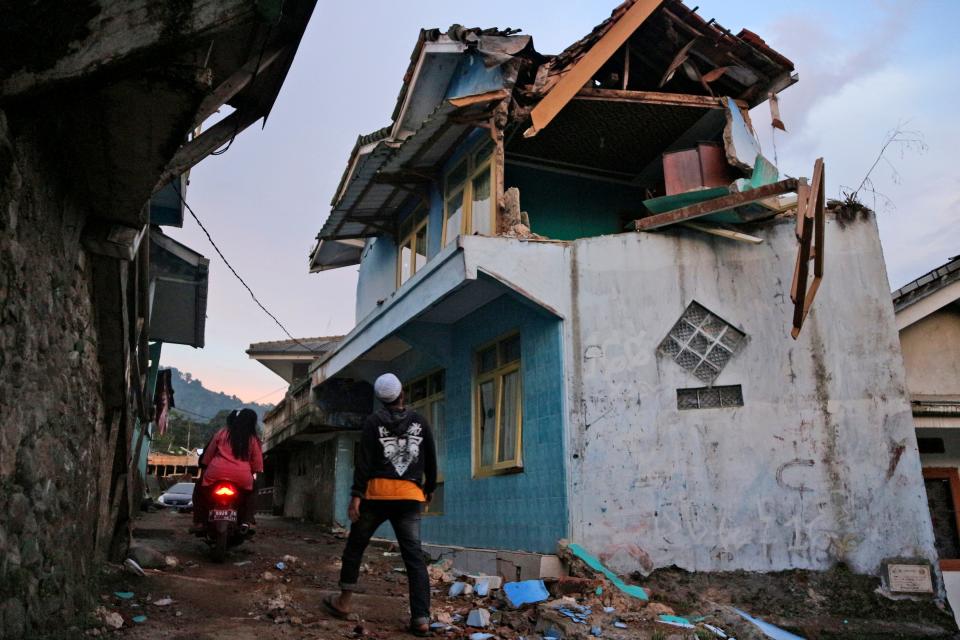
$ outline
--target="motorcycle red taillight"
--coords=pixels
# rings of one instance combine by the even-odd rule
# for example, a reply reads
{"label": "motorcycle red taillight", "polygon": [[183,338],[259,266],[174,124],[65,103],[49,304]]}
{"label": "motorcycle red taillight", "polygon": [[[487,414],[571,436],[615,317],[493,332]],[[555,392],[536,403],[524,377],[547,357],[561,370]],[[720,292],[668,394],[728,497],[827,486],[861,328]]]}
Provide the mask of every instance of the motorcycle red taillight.
{"label": "motorcycle red taillight", "polygon": [[221,483],[214,488],[213,493],[214,496],[219,499],[224,500],[234,497],[237,492],[233,485],[226,483]]}

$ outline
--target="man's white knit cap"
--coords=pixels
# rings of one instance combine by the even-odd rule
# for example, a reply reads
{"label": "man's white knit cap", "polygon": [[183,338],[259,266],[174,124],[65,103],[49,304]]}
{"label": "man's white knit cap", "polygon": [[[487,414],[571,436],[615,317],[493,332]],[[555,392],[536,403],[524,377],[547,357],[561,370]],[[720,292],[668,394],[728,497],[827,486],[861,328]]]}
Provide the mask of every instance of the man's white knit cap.
{"label": "man's white knit cap", "polygon": [[374,389],[376,397],[383,402],[388,404],[393,402],[400,396],[402,389],[402,385],[397,376],[392,373],[387,373],[378,377],[374,384]]}

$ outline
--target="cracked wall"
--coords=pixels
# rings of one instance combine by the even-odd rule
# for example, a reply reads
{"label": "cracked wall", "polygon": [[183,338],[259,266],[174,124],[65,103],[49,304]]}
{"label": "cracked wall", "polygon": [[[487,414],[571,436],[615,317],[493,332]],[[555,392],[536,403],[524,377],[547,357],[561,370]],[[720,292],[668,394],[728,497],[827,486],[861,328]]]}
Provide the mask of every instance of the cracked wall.
{"label": "cracked wall", "polygon": [[[691,570],[745,570],[822,569],[842,561],[857,571],[874,573],[884,557],[915,556],[935,560],[930,523],[879,238],[873,220],[839,229],[829,220],[825,280],[806,326],[796,342],[790,338],[791,305],[789,290],[796,252],[793,219],[758,224],[751,232],[765,239],[755,246],[679,231],[578,240],[570,249],[573,299],[569,326],[574,352],[569,355],[568,469],[572,537],[622,572],[674,565]],[[747,340],[713,382],[717,385],[743,385],[744,407],[678,411],[676,389],[705,385],[675,362],[657,353],[657,346],[692,300],[746,332]]]}

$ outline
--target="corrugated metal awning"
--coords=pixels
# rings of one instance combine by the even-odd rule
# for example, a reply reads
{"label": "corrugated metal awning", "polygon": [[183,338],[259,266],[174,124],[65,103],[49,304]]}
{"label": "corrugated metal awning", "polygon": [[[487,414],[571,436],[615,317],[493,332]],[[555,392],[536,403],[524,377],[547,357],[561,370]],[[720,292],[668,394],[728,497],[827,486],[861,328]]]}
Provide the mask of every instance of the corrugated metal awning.
{"label": "corrugated metal awning", "polygon": [[319,240],[311,255],[310,264],[310,272],[317,272],[355,265],[359,265],[365,242],[361,239],[348,239],[344,240]]}

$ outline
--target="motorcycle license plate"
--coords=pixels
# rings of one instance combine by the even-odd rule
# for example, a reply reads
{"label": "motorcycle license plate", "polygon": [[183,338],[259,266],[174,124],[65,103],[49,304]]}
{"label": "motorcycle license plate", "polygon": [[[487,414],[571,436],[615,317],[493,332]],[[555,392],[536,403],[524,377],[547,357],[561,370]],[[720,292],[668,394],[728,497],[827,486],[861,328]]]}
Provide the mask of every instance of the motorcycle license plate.
{"label": "motorcycle license plate", "polygon": [[236,522],[237,518],[237,514],[236,510],[230,509],[212,509],[209,513],[209,520],[212,522],[223,521],[232,522]]}

